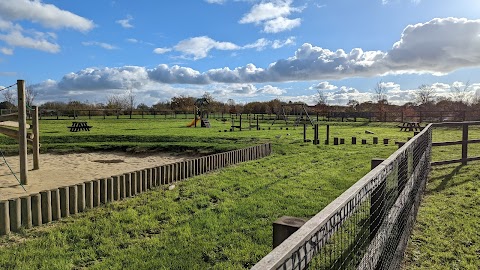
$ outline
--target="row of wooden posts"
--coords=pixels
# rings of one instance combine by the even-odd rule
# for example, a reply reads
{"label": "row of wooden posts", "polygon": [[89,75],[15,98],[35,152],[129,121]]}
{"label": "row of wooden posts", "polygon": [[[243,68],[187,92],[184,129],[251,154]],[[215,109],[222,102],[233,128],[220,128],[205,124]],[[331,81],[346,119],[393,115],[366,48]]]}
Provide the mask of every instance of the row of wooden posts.
{"label": "row of wooden posts", "polygon": [[[315,124],[313,128],[314,128],[314,133],[313,144],[316,145],[320,144],[319,135],[319,125]],[[326,145],[330,144],[330,126],[326,124],[326,136],[325,143]],[[334,137],[333,139],[333,143],[334,145],[345,144],[345,139],[343,138]],[[307,139],[307,125],[304,125],[303,130],[303,138],[304,142],[309,142],[312,140]],[[373,137],[372,139],[372,143],[374,144],[378,144],[379,142],[379,138],[377,137]],[[351,144],[357,144],[357,137],[352,136],[354,137],[351,137]],[[383,142],[384,145],[388,145],[390,140],[389,138],[385,138],[384,137]],[[361,144],[366,144],[368,143],[366,139],[361,139]],[[415,132],[415,135],[419,133]],[[409,137],[408,140],[410,139]]]}
{"label": "row of wooden posts", "polygon": [[271,143],[206,156],[174,163],[127,173],[106,178],[87,181],[77,184],[52,189],[14,199],[0,201],[0,235],[4,235],[12,231],[19,231],[21,227],[29,228],[43,224],[85,211],[85,209],[99,206],[106,203],[125,199],[134,196],[143,192],[215,170],[242,162],[263,158],[271,154]]}

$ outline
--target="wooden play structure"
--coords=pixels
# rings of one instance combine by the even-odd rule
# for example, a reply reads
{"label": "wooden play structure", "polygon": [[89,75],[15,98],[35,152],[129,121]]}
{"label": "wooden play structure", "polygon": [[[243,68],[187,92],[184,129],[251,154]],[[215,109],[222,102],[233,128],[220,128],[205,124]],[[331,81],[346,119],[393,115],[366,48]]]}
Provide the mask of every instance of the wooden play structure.
{"label": "wooden play structure", "polygon": [[191,123],[186,126],[189,127],[193,127],[191,126],[197,127],[197,125],[200,121],[201,127],[209,128],[211,127],[210,123],[208,119],[208,112],[206,108],[209,103],[207,99],[205,98],[201,98],[196,100],[194,104],[195,106],[195,119],[193,119]]}
{"label": "wooden play structure", "polygon": [[[290,104],[285,104],[281,105],[281,110],[277,111],[277,116],[272,123],[272,125],[274,125],[276,121],[282,119],[284,120],[286,125],[288,125],[288,117],[285,111],[285,107],[291,107],[293,111],[293,115],[296,116],[295,123],[294,121],[294,126],[298,126],[299,124],[304,123],[308,120],[312,126],[314,126],[314,122],[310,117],[307,111],[306,106],[304,103],[292,103]],[[304,117],[305,114],[305,119]]]}
{"label": "wooden play structure", "polygon": [[[0,115],[0,133],[12,138],[13,138],[19,142],[20,175],[19,181],[22,186],[28,184],[28,179],[27,174],[28,170],[27,161],[27,144],[31,144],[33,149],[33,169],[35,170],[39,169],[39,130],[38,111],[38,107],[28,108],[31,110],[32,118],[32,124],[31,126],[26,123],[27,113],[27,108],[25,100],[25,80],[17,80],[18,102],[18,112],[4,115]],[[31,129],[33,132],[27,132],[27,128]],[[2,90],[8,90],[8,88]]]}

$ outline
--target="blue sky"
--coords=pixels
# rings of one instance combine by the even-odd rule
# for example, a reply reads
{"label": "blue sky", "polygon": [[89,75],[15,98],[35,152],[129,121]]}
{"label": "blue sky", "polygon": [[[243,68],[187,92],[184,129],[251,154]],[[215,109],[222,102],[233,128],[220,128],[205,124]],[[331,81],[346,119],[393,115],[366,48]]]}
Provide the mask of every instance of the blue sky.
{"label": "blue sky", "polygon": [[279,99],[315,103],[319,91],[328,97],[329,104],[345,104],[351,99],[362,101],[373,100],[373,89],[379,82],[386,87],[389,102],[397,104],[411,101],[414,90],[421,84],[432,84],[438,95],[449,97],[452,86],[461,86],[469,82],[471,96],[480,95],[480,0],[372,0],[368,1],[348,0],[196,0],[172,1],[85,0],[81,1],[1,0],[0,5],[0,86],[8,86],[21,79],[38,92],[36,102],[75,100],[102,103],[111,95],[122,95],[129,90],[135,93],[137,102],[151,105],[178,95],[200,96],[207,91],[220,101],[232,99],[239,103],[257,100]]}

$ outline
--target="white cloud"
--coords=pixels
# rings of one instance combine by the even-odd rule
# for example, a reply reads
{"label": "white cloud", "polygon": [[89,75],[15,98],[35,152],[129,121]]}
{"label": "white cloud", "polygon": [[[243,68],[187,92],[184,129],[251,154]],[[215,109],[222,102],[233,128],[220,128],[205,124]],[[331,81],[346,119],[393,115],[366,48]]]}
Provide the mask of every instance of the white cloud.
{"label": "white cloud", "polygon": [[310,87],[310,89],[325,90],[327,91],[336,90],[338,87],[329,83],[328,81],[323,81],[314,86]]}
{"label": "white cloud", "polygon": [[[232,69],[227,67],[208,70],[202,72],[188,67],[160,65],[152,69],[140,67],[127,67],[98,69],[93,68],[66,75],[59,84],[63,87],[67,85],[74,88],[101,89],[123,87],[126,83],[143,85],[146,83],[167,84],[213,85],[218,83],[236,85],[237,92],[256,94],[248,84],[281,82],[337,80],[354,77],[371,77],[385,74],[406,73],[446,73],[463,67],[480,66],[480,20],[448,18],[444,19],[435,19],[425,23],[406,27],[399,42],[395,43],[389,52],[373,51],[364,51],[360,48],[352,49],[349,53],[341,49],[333,51],[305,43],[291,57],[279,60],[263,68],[250,64]],[[197,58],[206,57],[211,49],[238,50],[243,47],[227,42],[219,42],[207,37],[200,37],[187,40],[176,45],[174,49]],[[383,85],[389,89],[389,95],[394,95],[396,100],[404,99],[408,90],[400,90],[398,84],[384,81]],[[358,99],[366,97],[353,90],[344,88],[337,91],[335,100],[358,97]],[[321,82],[317,87],[331,89],[336,86]],[[142,74],[142,76],[131,76],[124,80],[126,74]],[[437,89],[446,88],[446,85],[436,84]]]}
{"label": "white cloud", "polygon": [[43,3],[39,0],[32,1],[28,0],[2,0],[0,3],[0,17],[9,20],[27,20],[39,23],[44,26],[55,29],[64,28],[69,28],[84,32],[91,30],[94,26],[92,21],[72,13],[68,11],[62,10],[51,4],[47,4]]}
{"label": "white cloud", "polygon": [[133,43],[139,43],[139,40],[133,38],[129,38],[125,40],[128,42]]}
{"label": "white cloud", "polygon": [[273,0],[271,1],[265,1],[260,3],[253,6],[249,12],[242,17],[238,22],[242,24],[253,23],[257,25],[263,24],[263,31],[267,33],[276,33],[292,29],[301,25],[301,20],[297,18],[298,19],[290,19],[286,17],[290,15],[294,12],[301,12],[303,8],[291,7],[293,0]]}
{"label": "white cloud", "polygon": [[275,87],[270,85],[266,85],[258,89],[258,93],[264,94],[275,95],[281,95],[285,93],[286,93],[286,91],[277,87]]}
{"label": "white cloud", "polygon": [[112,50],[117,49],[117,47],[113,45],[107,43],[92,41],[88,41],[90,42],[82,42],[82,45],[87,46],[97,46],[108,50]]}
{"label": "white cloud", "polygon": [[34,37],[25,36],[22,31],[14,30],[6,34],[0,34],[0,39],[9,45],[15,47],[21,47],[39,50],[51,53],[56,53],[60,51],[60,46],[51,40],[54,36],[50,35],[43,35],[39,32],[35,33]]}
{"label": "white cloud", "polygon": [[205,0],[205,2],[212,4],[223,4],[227,1],[225,0]]}
{"label": "white cloud", "polygon": [[277,33],[293,29],[294,28],[300,26],[302,20],[298,18],[294,19],[290,19],[282,17],[279,17],[272,20],[265,22],[263,31],[267,33]]}
{"label": "white cloud", "polygon": [[291,45],[295,45],[295,37],[290,37],[285,40],[274,40],[272,46],[273,49],[277,49],[281,48],[285,46]]}
{"label": "white cloud", "polygon": [[249,49],[253,48],[257,50],[258,51],[260,51],[264,49],[271,44],[271,41],[268,40],[264,38],[260,38],[262,39],[259,39],[255,42],[251,44],[248,44],[242,47],[245,49]]}
{"label": "white cloud", "polygon": [[239,46],[230,42],[219,42],[212,39],[206,36],[202,36],[200,37],[196,37],[188,39],[181,41],[176,45],[174,47],[175,50],[180,52],[187,56],[193,56],[193,59],[196,60],[204,58],[208,56],[209,51],[213,49],[222,50],[237,50],[241,48]]}
{"label": "white cloud", "polygon": [[171,51],[171,49],[169,48],[155,48],[153,51],[154,53],[159,54],[163,54]]}
{"label": "white cloud", "polygon": [[131,28],[135,27],[129,22],[134,19],[133,18],[131,15],[126,15],[128,16],[124,19],[118,20],[115,22],[119,24],[124,28]]}
{"label": "white cloud", "polygon": [[9,48],[0,48],[0,52],[6,55],[13,55],[13,49]]}

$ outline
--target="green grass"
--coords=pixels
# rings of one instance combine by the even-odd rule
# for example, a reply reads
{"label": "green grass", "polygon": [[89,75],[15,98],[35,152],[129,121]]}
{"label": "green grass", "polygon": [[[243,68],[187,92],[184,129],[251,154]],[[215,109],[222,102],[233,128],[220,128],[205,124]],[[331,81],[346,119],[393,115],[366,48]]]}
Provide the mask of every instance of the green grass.
{"label": "green grass", "polygon": [[[392,141],[404,141],[413,134],[399,131],[395,124],[371,123],[330,123],[331,143],[334,137],[346,138],[347,145],[314,145],[303,142],[303,127],[280,129],[281,124],[271,126],[271,121],[261,123],[262,131],[224,132],[231,124],[212,120],[212,128],[185,128],[190,119],[118,119],[110,118],[86,120],[94,128],[89,132],[70,133],[67,128],[72,122],[65,120],[41,120],[41,143],[43,152],[116,150],[135,151],[169,151],[197,153],[210,153],[234,149],[265,142],[272,142],[274,154],[264,159],[240,164],[178,183],[176,188],[171,191],[160,188],[121,202],[115,202],[57,222],[0,238],[0,269],[231,269],[242,269],[251,267],[271,250],[272,234],[272,222],[283,215],[310,218],[370,170],[370,158],[386,158],[397,149]],[[444,130],[434,135],[434,140],[455,140],[456,132]],[[0,146],[14,154],[16,145],[12,139],[0,137]],[[441,159],[460,152],[454,149],[439,152],[434,148],[434,157]],[[372,137],[391,138],[390,145],[371,145]],[[351,136],[356,136],[359,143],[363,139],[368,139],[370,145],[350,145]],[[320,141],[325,139],[325,122],[320,128]],[[313,131],[309,126],[308,138],[313,139]],[[365,130],[372,131],[376,134],[366,134]],[[473,245],[478,245],[478,235]]]}
{"label": "green grass", "polygon": [[420,207],[413,233],[410,239],[405,261],[405,269],[480,269],[480,168],[478,162],[473,162],[467,166],[457,165],[452,165],[437,167],[432,170],[424,197]]}

